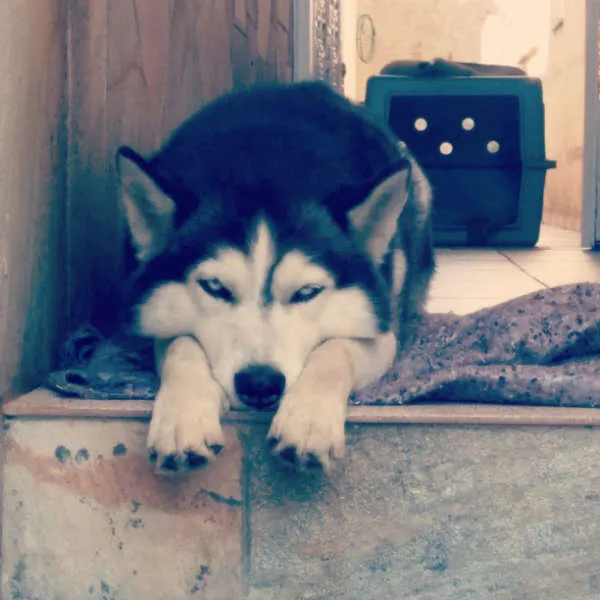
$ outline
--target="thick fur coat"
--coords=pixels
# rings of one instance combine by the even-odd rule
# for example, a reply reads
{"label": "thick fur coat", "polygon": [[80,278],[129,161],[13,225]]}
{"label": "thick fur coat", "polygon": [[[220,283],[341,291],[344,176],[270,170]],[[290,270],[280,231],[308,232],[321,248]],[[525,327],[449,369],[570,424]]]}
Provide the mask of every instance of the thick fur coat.
{"label": "thick fur coat", "polygon": [[182,124],[156,154],[147,160],[128,147],[117,154],[124,207],[138,264],[130,291],[131,322],[139,333],[154,338],[161,385],[156,401],[148,441],[152,459],[161,470],[176,471],[200,466],[218,453],[224,444],[219,417],[228,406],[276,410],[269,435],[277,457],[298,468],[326,467],[343,454],[345,410],[349,393],[380,378],[392,363],[404,330],[423,305],[434,264],[430,230],[431,190],[422,170],[404,145],[363,111],[320,83],[257,86],[218,98]]}

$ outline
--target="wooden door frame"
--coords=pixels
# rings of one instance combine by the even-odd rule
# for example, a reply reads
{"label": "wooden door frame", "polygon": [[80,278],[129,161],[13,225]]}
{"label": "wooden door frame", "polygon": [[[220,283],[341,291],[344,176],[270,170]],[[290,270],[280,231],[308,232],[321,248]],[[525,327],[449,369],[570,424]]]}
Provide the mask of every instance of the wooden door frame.
{"label": "wooden door frame", "polygon": [[598,247],[600,240],[600,190],[598,185],[600,176],[599,154],[600,144],[600,93],[599,54],[598,48],[600,19],[600,0],[586,0],[586,48],[584,118],[584,146],[582,223],[581,240],[584,247]]}

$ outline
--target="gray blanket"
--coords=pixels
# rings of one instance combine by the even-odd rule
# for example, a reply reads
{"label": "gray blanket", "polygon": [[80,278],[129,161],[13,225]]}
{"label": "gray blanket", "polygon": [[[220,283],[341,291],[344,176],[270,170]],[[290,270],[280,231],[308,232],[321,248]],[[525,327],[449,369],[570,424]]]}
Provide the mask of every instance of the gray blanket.
{"label": "gray blanket", "polygon": [[[398,356],[392,368],[379,382],[353,395],[349,401],[356,405],[396,405],[419,401],[450,401],[548,406],[594,407],[600,404],[600,284],[577,284],[557,287],[528,295],[464,316],[449,314],[427,314],[416,329],[412,340]],[[152,369],[152,354],[148,340],[123,336],[105,339],[91,327],[83,327],[64,344],[61,359],[61,370],[50,374],[48,386],[59,394],[90,399],[152,399],[156,393],[158,381]]]}

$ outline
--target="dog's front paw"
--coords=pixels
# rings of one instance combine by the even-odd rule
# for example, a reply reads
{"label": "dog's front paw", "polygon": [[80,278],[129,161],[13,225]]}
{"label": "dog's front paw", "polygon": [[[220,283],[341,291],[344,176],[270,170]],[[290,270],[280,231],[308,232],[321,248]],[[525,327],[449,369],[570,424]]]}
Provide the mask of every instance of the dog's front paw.
{"label": "dog's front paw", "polygon": [[271,424],[268,437],[273,453],[280,463],[299,471],[323,470],[329,473],[335,460],[343,457],[345,445],[345,410],[347,399],[328,397],[303,397],[291,391],[283,400]]}
{"label": "dog's front paw", "polygon": [[149,460],[155,465],[158,472],[165,474],[189,471],[203,467],[220,453],[224,445],[224,437],[220,421],[220,398],[207,401],[203,399],[196,393],[176,388],[172,389],[161,389],[156,397],[148,438]]}

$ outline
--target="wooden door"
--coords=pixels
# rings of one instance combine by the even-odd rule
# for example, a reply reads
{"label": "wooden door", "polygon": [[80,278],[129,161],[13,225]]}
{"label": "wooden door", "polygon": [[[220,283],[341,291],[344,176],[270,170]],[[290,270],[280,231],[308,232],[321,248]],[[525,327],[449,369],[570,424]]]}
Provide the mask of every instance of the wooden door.
{"label": "wooden door", "polygon": [[291,80],[291,0],[73,0],[68,3],[68,176],[67,209],[69,327],[73,327],[94,315],[96,320],[106,315],[106,307],[112,306],[119,291],[121,244],[123,225],[115,190],[114,155],[120,144],[131,145],[144,154],[157,149],[168,133],[184,119],[206,103],[226,91],[256,81]]}

